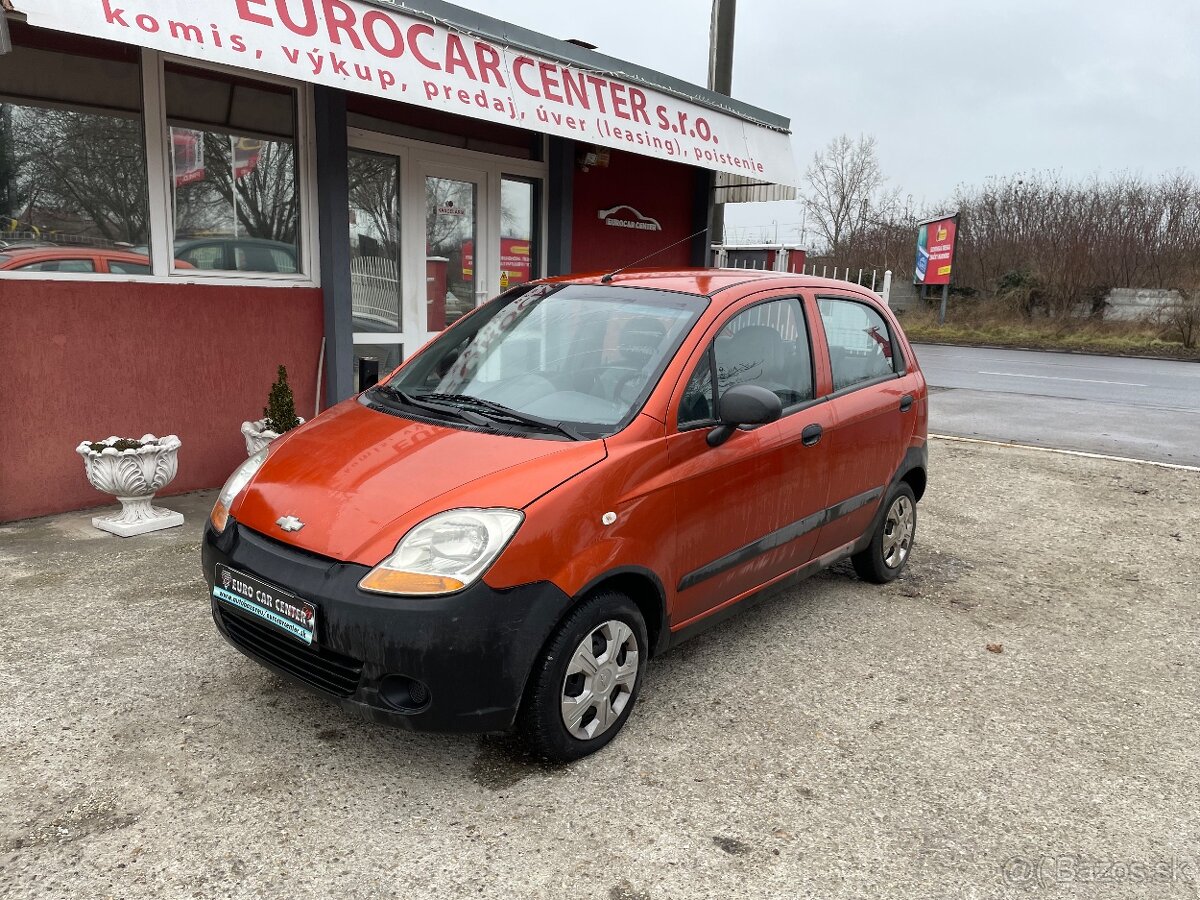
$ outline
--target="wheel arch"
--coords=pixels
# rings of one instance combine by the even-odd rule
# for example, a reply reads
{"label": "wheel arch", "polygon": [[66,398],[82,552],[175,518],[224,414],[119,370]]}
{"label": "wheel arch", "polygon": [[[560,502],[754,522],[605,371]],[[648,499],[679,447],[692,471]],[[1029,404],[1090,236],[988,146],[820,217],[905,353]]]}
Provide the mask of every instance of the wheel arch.
{"label": "wheel arch", "polygon": [[666,593],[661,579],[651,570],[636,566],[627,566],[610,570],[594,578],[576,593],[570,606],[563,613],[563,619],[579,604],[595,594],[608,590],[617,591],[629,597],[637,606],[644,619],[649,640],[649,657],[657,656],[665,647],[665,641],[669,639],[667,624]]}

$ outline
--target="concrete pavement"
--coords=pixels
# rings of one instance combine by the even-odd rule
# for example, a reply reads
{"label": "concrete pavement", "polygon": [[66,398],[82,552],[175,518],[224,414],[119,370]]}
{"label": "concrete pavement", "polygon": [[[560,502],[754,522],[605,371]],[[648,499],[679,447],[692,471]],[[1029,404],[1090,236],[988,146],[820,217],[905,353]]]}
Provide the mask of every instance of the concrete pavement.
{"label": "concrete pavement", "polygon": [[185,527],[126,541],[90,529],[86,512],[0,527],[0,588],[6,636],[0,647],[0,893],[4,898],[233,898],[685,900],[689,898],[924,900],[928,899],[1197,897],[1200,766],[1196,597],[1200,562],[1200,474],[935,440],[915,551],[906,574],[889,586],[864,585],[845,564],[727,622],[651,664],[642,696],[625,732],[603,752],[565,768],[533,764],[496,738],[410,734],[364,723],[262,669],[225,644],[214,630],[199,567],[199,537],[212,494],[163,499],[189,517]]}

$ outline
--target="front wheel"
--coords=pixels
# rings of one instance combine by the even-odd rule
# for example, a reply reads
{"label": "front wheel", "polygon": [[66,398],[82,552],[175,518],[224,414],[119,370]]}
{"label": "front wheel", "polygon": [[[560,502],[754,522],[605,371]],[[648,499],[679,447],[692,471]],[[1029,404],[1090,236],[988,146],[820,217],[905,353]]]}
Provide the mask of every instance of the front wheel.
{"label": "front wheel", "polygon": [[553,635],[531,673],[530,684],[517,726],[532,752],[551,761],[571,762],[601,749],[615,737],[631,713],[639,691],[648,650],[648,640],[644,619],[636,606],[626,595],[607,591],[590,598],[568,616]]}
{"label": "front wheel", "polygon": [[914,542],[917,521],[916,514],[916,499],[911,487],[905,482],[900,482],[890,493],[886,500],[886,511],[877,528],[868,547],[851,558],[857,574],[864,580],[879,584],[887,583],[898,577],[907,562]]}

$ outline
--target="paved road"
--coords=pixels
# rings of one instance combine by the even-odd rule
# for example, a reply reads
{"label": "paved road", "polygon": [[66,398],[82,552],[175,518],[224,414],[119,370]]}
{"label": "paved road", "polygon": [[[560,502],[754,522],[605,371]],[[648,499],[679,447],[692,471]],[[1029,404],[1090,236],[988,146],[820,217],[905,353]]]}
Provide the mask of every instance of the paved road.
{"label": "paved road", "polygon": [[1132,359],[1030,351],[919,345],[917,353],[932,390],[930,428],[932,432],[1102,453],[1200,466],[1200,364],[1176,361]]}

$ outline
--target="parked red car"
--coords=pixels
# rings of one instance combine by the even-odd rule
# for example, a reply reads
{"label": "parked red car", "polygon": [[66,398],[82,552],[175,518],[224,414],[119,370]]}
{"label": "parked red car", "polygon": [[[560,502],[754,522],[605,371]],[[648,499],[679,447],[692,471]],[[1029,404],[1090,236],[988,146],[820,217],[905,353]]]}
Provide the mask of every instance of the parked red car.
{"label": "parked red car", "polygon": [[[11,271],[151,275],[150,260],[145,254],[104,248],[52,246],[0,248],[0,271]],[[191,269],[191,264],[177,259],[176,268]]]}
{"label": "parked red car", "polygon": [[289,433],[238,468],[218,497],[204,541],[203,562],[218,630],[239,649],[275,671],[375,720],[420,729],[498,731],[519,728],[537,753],[559,760],[577,759],[609,742],[631,714],[649,659],[733,611],[847,557],[866,581],[887,582],[901,573],[913,547],[917,505],[926,487],[927,389],[916,358],[895,317],[873,294],[853,284],[798,276],[723,269],[576,277],[523,285],[462,318],[381,383]]}

